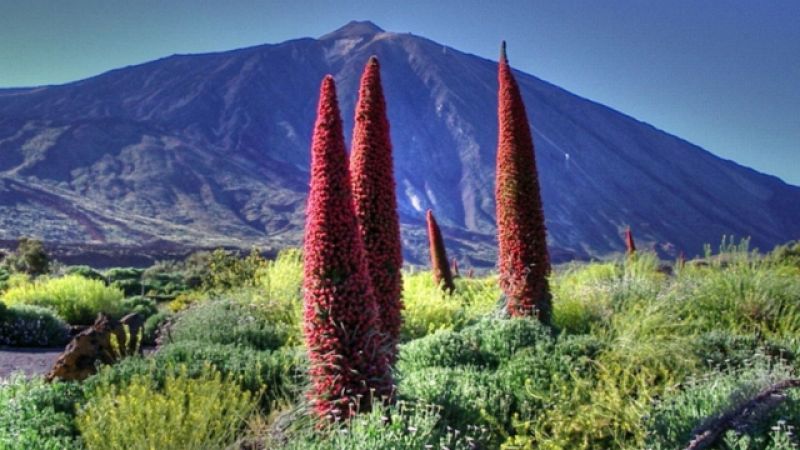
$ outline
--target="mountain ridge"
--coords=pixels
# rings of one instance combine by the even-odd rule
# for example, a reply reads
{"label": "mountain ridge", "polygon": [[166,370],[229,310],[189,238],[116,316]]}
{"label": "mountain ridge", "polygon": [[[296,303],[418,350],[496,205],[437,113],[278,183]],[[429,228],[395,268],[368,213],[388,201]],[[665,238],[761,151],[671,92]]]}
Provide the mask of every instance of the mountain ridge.
{"label": "mountain ridge", "polygon": [[[408,33],[390,33],[371,23],[353,22],[318,39],[303,38],[222,52],[172,56],[110,71],[65,85],[0,90],[0,240],[30,233],[52,241],[128,244],[162,240],[185,244],[278,247],[297,244],[301,239],[311,131],[319,81],[328,71],[336,76],[348,143],[359,74],[369,55],[380,57],[394,147],[398,197],[407,261],[425,263],[424,209],[434,208],[452,251],[467,265],[491,266],[494,255],[493,183],[496,136],[496,63]],[[640,242],[666,256],[700,253],[704,242],[716,243],[723,234],[752,235],[755,246],[768,247],[800,235],[799,188],[732,162],[607,106],[579,96],[523,72],[515,71],[524,95],[534,135],[551,247],[557,259],[604,257],[624,249],[620,231],[630,223]]]}

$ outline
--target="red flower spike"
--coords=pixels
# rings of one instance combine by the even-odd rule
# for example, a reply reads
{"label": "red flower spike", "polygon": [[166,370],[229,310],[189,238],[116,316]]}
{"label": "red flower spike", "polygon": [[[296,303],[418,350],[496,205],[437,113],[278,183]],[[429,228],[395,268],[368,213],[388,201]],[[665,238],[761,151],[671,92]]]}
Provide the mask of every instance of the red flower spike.
{"label": "red flower spike", "polygon": [[365,67],[362,75],[355,115],[350,164],[355,211],[358,219],[360,235],[364,244],[367,266],[375,296],[382,332],[387,336],[390,362],[394,362],[402,323],[402,286],[401,269],[403,263],[399,222],[397,209],[390,133],[380,75],[380,68],[377,58],[372,56]]}
{"label": "red flower spike", "polygon": [[496,209],[499,251],[498,255],[499,283],[506,296],[508,312],[512,316],[535,315],[544,322],[548,322],[551,308],[548,280],[550,266],[546,238],[546,232],[532,137],[525,108],[519,88],[507,61],[505,45],[503,41],[499,65],[498,79],[499,83],[498,98],[498,142],[496,176]]}
{"label": "red flower spike", "polygon": [[392,382],[379,323],[378,312],[367,273],[363,247],[358,231],[353,202],[341,121],[333,78],[327,75],[322,83],[311,151],[311,184],[308,198],[304,245],[304,333],[309,355],[311,385],[308,397],[320,418],[347,419],[354,405],[359,410],[369,409],[373,389],[377,397],[390,395]]}
{"label": "red flower spike", "polygon": [[625,234],[626,250],[626,254],[629,256],[633,255],[636,252],[636,248],[633,235],[630,227],[627,227]]}
{"label": "red flower spike", "polygon": [[431,261],[431,266],[435,283],[441,286],[445,292],[452,293],[455,289],[453,278],[448,265],[446,251],[444,243],[440,229],[430,208],[426,215],[428,229],[429,245]]}
{"label": "red flower spike", "polygon": [[457,278],[460,277],[459,268],[458,263],[456,258],[452,258],[451,267],[452,276]]}

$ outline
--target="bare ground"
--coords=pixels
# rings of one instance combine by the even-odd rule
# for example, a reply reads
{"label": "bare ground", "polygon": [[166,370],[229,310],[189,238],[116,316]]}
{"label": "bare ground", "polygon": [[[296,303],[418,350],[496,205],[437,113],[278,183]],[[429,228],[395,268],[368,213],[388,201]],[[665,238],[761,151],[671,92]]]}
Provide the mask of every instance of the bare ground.
{"label": "bare ground", "polygon": [[59,348],[14,348],[0,347],[0,380],[8,378],[15,372],[23,372],[26,376],[30,376],[47,373],[50,369],[55,361],[63,350],[63,347]]}

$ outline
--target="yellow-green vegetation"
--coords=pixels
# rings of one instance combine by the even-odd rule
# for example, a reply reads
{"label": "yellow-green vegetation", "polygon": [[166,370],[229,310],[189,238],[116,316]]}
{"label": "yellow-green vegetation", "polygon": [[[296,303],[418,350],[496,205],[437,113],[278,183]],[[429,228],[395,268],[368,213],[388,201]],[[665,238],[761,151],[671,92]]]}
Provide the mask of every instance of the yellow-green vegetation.
{"label": "yellow-green vegetation", "polygon": [[93,322],[99,312],[104,312],[111,315],[118,315],[123,312],[122,300],[124,295],[119,289],[106,286],[102,281],[87,279],[78,275],[70,275],[60,278],[42,278],[20,284],[7,290],[2,296],[2,301],[10,306],[19,305],[35,305],[52,309],[61,317],[71,324],[89,324]]}
{"label": "yellow-green vegetation", "polygon": [[[54,398],[66,385],[16,380],[13,386],[0,386],[0,401],[26,391],[19,414],[0,414],[0,437],[24,436],[42,448],[112,448],[106,430],[124,430],[126,448],[222,448],[237,439],[233,448],[342,449],[482,448],[487,449],[683,449],[697,428],[729,411],[773,382],[798,377],[800,342],[800,254],[793,243],[767,255],[750,252],[746,241],[735,245],[725,241],[718,252],[680,266],[666,265],[652,254],[641,252],[617,261],[568,264],[552,274],[553,328],[532,319],[508,319],[495,277],[456,279],[456,290],[448,295],[436,287],[429,272],[404,273],[403,341],[394,374],[398,404],[363,412],[352,421],[319,427],[309,414],[303,393],[308,365],[301,330],[302,292],[302,256],[297,250],[282,252],[275,261],[267,261],[252,253],[236,262],[234,255],[217,253],[217,267],[228,271],[211,284],[208,271],[195,264],[193,273],[206,273],[206,282],[173,302],[178,313],[157,315],[153,322],[170,324],[158,352],[145,358],[129,358],[87,380],[72,397],[82,411],[80,418]],[[797,448],[796,428],[800,426],[800,392],[788,391],[782,402],[771,403],[721,438],[712,450],[785,450]],[[226,395],[236,411],[219,420],[220,397],[200,417],[177,405],[199,395]],[[60,412],[50,420],[33,420],[39,406]],[[143,418],[163,417],[158,429],[126,424],[146,423]],[[221,438],[194,435],[205,429],[219,429]],[[147,307],[136,297],[127,302]]]}
{"label": "yellow-green vegetation", "polygon": [[429,271],[403,274],[403,299],[404,303],[402,337],[407,340],[418,338],[442,329],[457,329],[469,322],[496,310],[500,297],[500,291],[494,277],[479,278],[475,279],[459,278],[455,280],[456,290],[451,294],[443,291],[439,285],[437,287]]}
{"label": "yellow-green vegetation", "polygon": [[219,372],[209,369],[196,378],[189,378],[185,370],[166,378],[162,390],[157,387],[149,377],[135,376],[128,385],[122,388],[110,384],[97,387],[92,397],[77,416],[77,424],[86,448],[90,450],[143,450],[200,449],[215,450],[225,448],[232,443],[248,418],[255,411],[256,401],[250,393],[242,390],[234,383],[222,377]]}

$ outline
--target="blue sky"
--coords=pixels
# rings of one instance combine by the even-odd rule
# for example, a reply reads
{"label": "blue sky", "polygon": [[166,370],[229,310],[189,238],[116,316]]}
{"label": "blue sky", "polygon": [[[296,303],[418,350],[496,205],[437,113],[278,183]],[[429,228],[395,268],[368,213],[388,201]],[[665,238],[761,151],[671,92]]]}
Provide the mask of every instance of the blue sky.
{"label": "blue sky", "polygon": [[721,156],[800,185],[800,0],[716,0],[712,1],[680,0],[649,1],[637,0],[570,0],[493,2],[472,0],[408,1],[310,1],[104,0],[0,0],[0,87],[56,84],[84,78],[113,68],[142,62],[176,53],[193,53],[223,50],[302,37],[323,35],[354,19],[372,21],[388,31],[411,32],[484,57],[496,59],[499,40],[508,40],[510,59],[515,66],[580,95],[605,104],[697,144]]}

